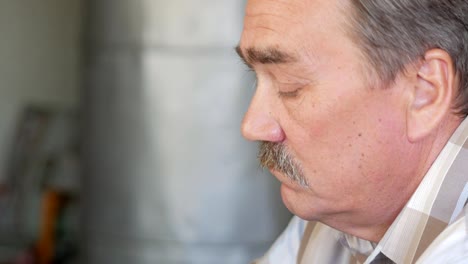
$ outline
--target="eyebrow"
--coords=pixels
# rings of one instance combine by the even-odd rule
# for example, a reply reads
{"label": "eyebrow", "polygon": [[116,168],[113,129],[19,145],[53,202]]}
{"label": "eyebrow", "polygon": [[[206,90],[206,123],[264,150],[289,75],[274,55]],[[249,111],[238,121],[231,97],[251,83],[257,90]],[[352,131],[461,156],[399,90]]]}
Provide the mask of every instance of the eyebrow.
{"label": "eyebrow", "polygon": [[292,63],[298,60],[292,55],[276,48],[265,48],[261,49],[255,48],[249,48],[245,49],[245,53],[238,45],[235,49],[238,55],[249,68],[252,68],[252,65],[257,64],[277,64]]}

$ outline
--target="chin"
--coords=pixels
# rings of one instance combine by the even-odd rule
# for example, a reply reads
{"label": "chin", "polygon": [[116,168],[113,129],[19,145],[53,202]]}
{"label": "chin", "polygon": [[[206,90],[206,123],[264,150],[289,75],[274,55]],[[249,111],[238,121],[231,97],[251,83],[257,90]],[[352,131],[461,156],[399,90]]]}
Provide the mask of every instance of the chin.
{"label": "chin", "polygon": [[284,183],[282,183],[281,186],[281,195],[283,202],[285,206],[291,213],[304,219],[305,213],[307,213],[300,209],[302,206],[298,203],[303,199],[298,199],[300,195],[300,190],[297,189],[291,186]]}
{"label": "chin", "polygon": [[281,196],[284,204],[287,209],[293,214],[297,216],[302,219],[309,221],[320,221],[320,213],[314,205],[317,203],[311,199],[310,194],[299,186],[293,186],[282,183],[281,186]]}

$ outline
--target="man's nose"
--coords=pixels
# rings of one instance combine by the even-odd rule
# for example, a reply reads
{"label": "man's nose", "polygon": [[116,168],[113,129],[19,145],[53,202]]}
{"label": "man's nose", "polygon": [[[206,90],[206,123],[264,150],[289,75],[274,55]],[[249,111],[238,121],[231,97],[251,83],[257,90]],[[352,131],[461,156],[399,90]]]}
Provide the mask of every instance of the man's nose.
{"label": "man's nose", "polygon": [[270,111],[271,103],[262,101],[257,92],[252,100],[248,110],[243,119],[241,128],[242,134],[246,139],[253,141],[258,141],[279,142],[284,141],[285,135],[280,125]]}

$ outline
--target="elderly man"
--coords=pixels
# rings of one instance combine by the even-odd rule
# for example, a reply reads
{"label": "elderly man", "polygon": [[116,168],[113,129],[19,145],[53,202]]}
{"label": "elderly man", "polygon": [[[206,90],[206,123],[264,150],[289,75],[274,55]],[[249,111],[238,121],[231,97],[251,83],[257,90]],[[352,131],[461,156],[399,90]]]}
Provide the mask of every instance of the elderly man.
{"label": "elderly man", "polygon": [[285,204],[296,216],[268,252],[256,263],[468,263],[467,207],[468,189],[468,121],[464,121],[468,113],[468,0],[248,0],[243,33],[237,51],[246,64],[257,73],[257,88],[242,125],[242,133],[247,139],[260,142],[259,160],[282,183],[281,194]]}

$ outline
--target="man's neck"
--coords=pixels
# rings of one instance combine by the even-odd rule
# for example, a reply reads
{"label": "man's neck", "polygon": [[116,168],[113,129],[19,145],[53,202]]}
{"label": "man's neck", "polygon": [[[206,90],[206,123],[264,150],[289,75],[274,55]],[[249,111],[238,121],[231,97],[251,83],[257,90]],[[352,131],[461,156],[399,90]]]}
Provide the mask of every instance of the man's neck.
{"label": "man's neck", "polygon": [[[443,149],[454,132],[463,120],[457,117],[454,117],[449,120],[442,122],[438,129],[424,140],[424,142],[420,142],[418,147],[414,147],[419,151],[419,160],[418,164],[413,164],[412,174],[406,177],[402,176],[402,180],[407,179],[407,183],[406,187],[393,195],[392,199],[385,201],[376,201],[379,206],[379,210],[375,211],[371,210],[365,210],[344,216],[336,216],[324,219],[323,223],[343,232],[371,242],[378,243],[382,238],[408,202]],[[349,219],[355,220],[352,223]]]}

